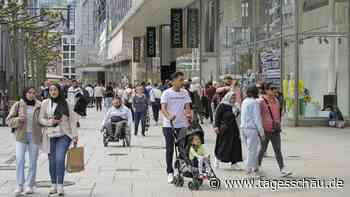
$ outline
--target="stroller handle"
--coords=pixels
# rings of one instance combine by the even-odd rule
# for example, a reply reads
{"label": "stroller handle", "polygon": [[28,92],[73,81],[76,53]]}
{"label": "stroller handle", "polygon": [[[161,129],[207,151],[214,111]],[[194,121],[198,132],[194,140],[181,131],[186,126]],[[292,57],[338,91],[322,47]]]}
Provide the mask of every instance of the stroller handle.
{"label": "stroller handle", "polygon": [[170,120],[170,124],[172,128],[173,130],[174,128],[174,120]]}

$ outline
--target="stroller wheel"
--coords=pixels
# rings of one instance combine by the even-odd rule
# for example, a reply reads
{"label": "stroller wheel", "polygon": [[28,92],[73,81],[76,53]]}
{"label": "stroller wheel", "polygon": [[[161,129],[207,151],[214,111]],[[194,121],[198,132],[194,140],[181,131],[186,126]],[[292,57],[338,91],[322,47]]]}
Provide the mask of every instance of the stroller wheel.
{"label": "stroller wheel", "polygon": [[183,177],[179,177],[178,180],[178,187],[182,187],[184,184],[184,178]]}
{"label": "stroller wheel", "polygon": [[199,179],[193,179],[193,181],[189,182],[188,186],[190,190],[199,190],[199,189],[201,185],[201,181],[200,183]]}
{"label": "stroller wheel", "polygon": [[184,183],[184,181],[183,177],[179,176],[175,176],[177,177],[174,177],[174,185],[177,187],[182,187]]}
{"label": "stroller wheel", "polygon": [[188,184],[188,188],[191,190],[199,190],[199,186],[198,183],[197,183],[194,181],[190,181]]}

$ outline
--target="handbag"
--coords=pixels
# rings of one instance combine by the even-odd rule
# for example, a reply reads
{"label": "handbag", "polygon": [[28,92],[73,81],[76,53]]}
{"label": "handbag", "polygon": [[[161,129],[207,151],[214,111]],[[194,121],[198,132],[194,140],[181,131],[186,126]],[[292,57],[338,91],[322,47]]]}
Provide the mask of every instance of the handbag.
{"label": "handbag", "polygon": [[275,121],[273,116],[271,108],[268,102],[265,98],[263,98],[268,107],[269,113],[271,117],[273,123],[272,126],[272,132],[280,133],[282,131],[280,123]]}
{"label": "handbag", "polygon": [[72,173],[74,173],[84,171],[84,147],[74,147],[70,149],[69,149],[67,153],[67,157],[66,168],[67,172]]}

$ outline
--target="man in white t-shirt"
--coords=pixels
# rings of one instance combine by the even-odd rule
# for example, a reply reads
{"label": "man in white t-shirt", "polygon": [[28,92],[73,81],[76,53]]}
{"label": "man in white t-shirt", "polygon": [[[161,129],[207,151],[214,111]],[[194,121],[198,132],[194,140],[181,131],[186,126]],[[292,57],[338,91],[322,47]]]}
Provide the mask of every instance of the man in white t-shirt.
{"label": "man in white t-shirt", "polygon": [[190,106],[191,100],[186,90],[182,88],[184,84],[184,74],[181,72],[175,72],[172,76],[172,87],[164,91],[161,97],[161,110],[164,116],[163,121],[163,133],[165,138],[166,146],[166,159],[168,178],[168,182],[171,183],[173,182],[173,164],[174,142],[174,136],[172,132],[172,126],[174,126],[176,132],[179,133],[183,129],[187,128],[189,125],[187,118],[190,118],[191,110]]}

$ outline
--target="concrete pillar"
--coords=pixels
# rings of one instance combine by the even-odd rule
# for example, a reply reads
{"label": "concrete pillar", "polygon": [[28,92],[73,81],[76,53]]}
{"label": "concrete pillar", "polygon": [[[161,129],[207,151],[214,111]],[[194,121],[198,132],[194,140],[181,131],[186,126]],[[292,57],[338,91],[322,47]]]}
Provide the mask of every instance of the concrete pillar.
{"label": "concrete pillar", "polygon": [[[336,56],[335,51],[336,53],[336,39],[335,37],[331,37],[329,38],[330,48],[329,62],[328,71],[328,94],[333,94],[335,93],[336,75],[336,59],[335,61]],[[336,31],[335,14],[335,0],[329,0],[329,13],[330,13],[328,29],[329,32],[334,32]]]}

